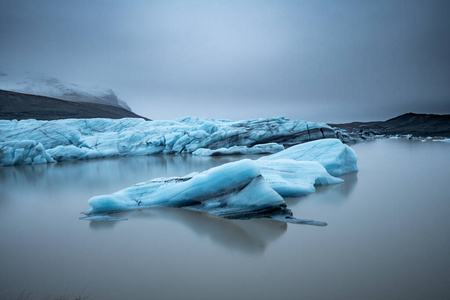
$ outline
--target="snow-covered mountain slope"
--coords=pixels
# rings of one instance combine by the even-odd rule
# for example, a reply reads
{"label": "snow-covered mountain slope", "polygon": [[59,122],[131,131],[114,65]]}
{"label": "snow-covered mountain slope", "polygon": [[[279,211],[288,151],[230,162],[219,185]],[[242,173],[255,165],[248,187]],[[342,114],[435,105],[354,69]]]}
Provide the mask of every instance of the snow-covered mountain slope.
{"label": "snow-covered mountain slope", "polygon": [[[212,149],[227,148],[235,146],[245,146],[250,147],[258,144],[277,143],[286,146],[294,145],[312,140],[336,137],[334,132],[328,125],[298,120],[290,120],[279,116],[279,118],[245,120],[239,121],[190,118],[186,118],[175,121],[146,121],[142,119],[128,118],[115,120],[111,119],[69,119],[49,121],[23,120],[19,121],[15,120],[10,121],[0,120],[0,150],[3,142],[30,140],[42,145],[54,160],[59,161],[133,155],[169,154],[178,153],[191,153],[200,148]],[[8,160],[7,165],[29,163],[29,160],[22,161],[19,154],[16,160],[14,154],[12,160]],[[4,153],[13,151],[24,151],[8,142],[8,149],[3,148]],[[0,151],[0,160],[4,154]]]}
{"label": "snow-covered mountain slope", "polygon": [[94,86],[86,86],[69,83],[60,80],[44,74],[31,74],[29,73],[21,74],[17,72],[8,72],[0,70],[0,89],[3,90],[17,92],[27,94],[37,95],[75,102],[86,102],[97,103],[120,107],[125,109],[131,111],[130,107],[116,96],[113,90],[93,85]]}
{"label": "snow-covered mountain slope", "polygon": [[36,95],[26,94],[16,92],[0,90],[0,119],[5,120],[24,120],[28,119],[43,120],[77,119],[102,118],[118,119],[125,118],[145,118],[121,107],[89,102],[74,102]]}

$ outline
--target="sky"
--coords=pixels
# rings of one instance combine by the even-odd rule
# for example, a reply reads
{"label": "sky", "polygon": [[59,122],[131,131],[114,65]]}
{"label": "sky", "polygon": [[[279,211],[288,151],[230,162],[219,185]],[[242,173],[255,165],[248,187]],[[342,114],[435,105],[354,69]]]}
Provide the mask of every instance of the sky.
{"label": "sky", "polygon": [[1,0],[0,5],[0,67],[44,73],[68,82],[110,88],[137,113],[152,119],[174,119],[185,116],[236,119],[284,116],[289,118],[332,123],[359,121],[384,120],[406,112],[450,113],[450,0],[382,0],[372,1],[350,0],[279,0],[175,1],[167,0],[155,1],[43,0],[39,1]]}

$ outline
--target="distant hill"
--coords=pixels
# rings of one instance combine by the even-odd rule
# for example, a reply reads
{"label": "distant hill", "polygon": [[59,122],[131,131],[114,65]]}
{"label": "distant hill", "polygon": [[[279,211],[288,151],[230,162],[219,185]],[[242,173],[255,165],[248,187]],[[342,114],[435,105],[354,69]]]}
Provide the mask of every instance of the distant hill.
{"label": "distant hill", "polygon": [[5,119],[10,120],[15,119],[19,120],[24,119],[51,120],[73,118],[109,118],[113,119],[128,118],[140,118],[147,119],[121,107],[95,103],[81,102],[73,102],[47,97],[0,90],[0,119]]}
{"label": "distant hill", "polygon": [[356,122],[341,124],[328,124],[331,126],[343,129],[350,133],[359,133],[366,134],[370,132],[375,134],[394,135],[405,135],[410,134],[417,137],[425,137],[429,136],[436,137],[450,137],[450,115],[424,114],[419,114],[410,112],[385,121],[365,122]]}
{"label": "distant hill", "polygon": [[25,74],[15,70],[0,70],[0,90],[10,91],[20,93],[43,96],[67,101],[97,103],[121,107],[131,111],[130,107],[122,100],[118,98],[112,89],[106,88],[96,85],[89,85],[89,86],[70,83],[61,80],[44,74],[26,72]]}

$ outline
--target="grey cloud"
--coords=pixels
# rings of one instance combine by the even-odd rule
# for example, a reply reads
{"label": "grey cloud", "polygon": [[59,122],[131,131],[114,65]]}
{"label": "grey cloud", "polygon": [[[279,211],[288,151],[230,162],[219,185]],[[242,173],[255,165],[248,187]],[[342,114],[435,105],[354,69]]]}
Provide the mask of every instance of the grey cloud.
{"label": "grey cloud", "polygon": [[0,62],[17,68],[41,71],[71,82],[99,84],[111,88],[137,112],[155,119],[171,119],[187,115],[218,117],[231,119],[284,115],[288,117],[332,122],[383,119],[408,111],[450,113],[450,84],[450,37],[449,4],[445,1],[331,1],[310,1],[38,1],[3,1],[0,5]]}

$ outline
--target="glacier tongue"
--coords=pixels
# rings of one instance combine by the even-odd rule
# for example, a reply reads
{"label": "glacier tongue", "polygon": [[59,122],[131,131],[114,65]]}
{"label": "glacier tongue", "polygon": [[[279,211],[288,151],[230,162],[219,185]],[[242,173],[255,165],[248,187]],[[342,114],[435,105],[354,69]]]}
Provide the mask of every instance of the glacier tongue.
{"label": "glacier tongue", "polygon": [[358,171],[357,164],[357,157],[354,151],[348,146],[344,144],[338,139],[323,139],[319,140],[313,141],[294,146],[282,151],[259,159],[261,161],[284,159],[292,159],[298,161],[315,161],[323,165],[328,173],[334,176],[338,176],[349,173]]}
{"label": "glacier tongue", "polygon": [[[201,148],[205,148],[213,150],[237,146],[252,147],[258,144],[276,143],[288,146],[313,140],[334,136],[334,132],[328,125],[296,120],[290,120],[282,117],[278,118],[245,120],[241,121],[206,119],[189,117],[175,121],[146,121],[142,119],[125,118],[120,120],[104,119],[70,119],[50,121],[22,120],[0,120],[0,142],[8,142],[24,140],[31,140],[41,144],[52,158],[57,161],[98,158],[117,156],[186,153],[191,153]],[[15,160],[15,164],[30,164],[31,160]]]}
{"label": "glacier tongue", "polygon": [[288,222],[323,226],[327,223],[310,220],[302,220],[292,217],[292,212],[288,209],[282,197],[267,184],[255,162],[247,159],[227,164],[207,170],[192,177],[166,178],[156,179],[141,183],[109,195],[98,196],[91,198],[88,202],[92,209],[84,212],[88,216],[138,209],[144,207],[154,207],[158,206],[179,207],[200,211],[204,211],[229,219],[268,218]]}

